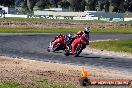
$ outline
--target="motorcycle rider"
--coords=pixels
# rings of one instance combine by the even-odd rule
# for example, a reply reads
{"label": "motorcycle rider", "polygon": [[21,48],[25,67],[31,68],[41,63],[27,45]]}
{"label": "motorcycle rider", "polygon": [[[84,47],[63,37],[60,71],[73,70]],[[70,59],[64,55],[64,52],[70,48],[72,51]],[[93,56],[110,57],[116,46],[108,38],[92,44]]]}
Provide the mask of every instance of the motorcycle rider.
{"label": "motorcycle rider", "polygon": [[75,39],[80,37],[83,33],[83,31],[81,31],[77,32],[75,35],[74,33],[74,37]]}
{"label": "motorcycle rider", "polygon": [[[54,40],[50,43],[50,47],[53,48],[53,46],[57,44],[59,40],[60,41],[62,41],[59,43],[63,43],[63,46],[61,47],[66,48],[64,47],[68,48],[69,50],[69,45],[71,45],[72,35],[71,34],[65,35],[59,34],[61,35],[56,36]],[[57,40],[57,41],[56,42],[56,40]],[[52,44],[51,45],[51,43],[52,43]],[[65,45],[66,45],[67,46],[65,46]]]}
{"label": "motorcycle rider", "polygon": [[64,37],[64,35],[63,34],[59,34],[59,35],[55,37],[53,41],[57,39],[58,38]]}
{"label": "motorcycle rider", "polygon": [[[83,34],[86,34],[88,37],[89,38],[89,32],[90,32],[90,29],[89,28],[84,28],[84,30],[80,32],[78,32],[77,34],[75,34],[75,36],[74,36],[76,39],[75,39],[76,41],[74,41],[72,42],[72,48],[71,50],[73,55],[74,55],[75,46],[80,42],[80,38]],[[88,43],[89,44],[89,42]],[[76,37],[77,37],[77,38]],[[88,40],[89,40],[89,39]]]}
{"label": "motorcycle rider", "polygon": [[67,34],[69,35],[66,35],[64,40],[67,41],[69,41],[71,38],[72,37],[71,34]]}
{"label": "motorcycle rider", "polygon": [[57,39],[65,36],[62,34],[58,34],[60,35],[55,36],[54,41],[53,39],[50,43],[50,47],[54,47],[52,46],[53,44],[52,43]]}
{"label": "motorcycle rider", "polygon": [[83,31],[80,31],[75,34],[74,35],[75,40],[77,38],[78,38],[84,34],[84,31],[89,31],[90,33],[90,27],[87,27],[86,29],[85,27]]}
{"label": "motorcycle rider", "polygon": [[64,42],[66,45],[67,49],[70,49],[72,41],[73,41],[74,37],[72,34],[69,34],[65,36]]}

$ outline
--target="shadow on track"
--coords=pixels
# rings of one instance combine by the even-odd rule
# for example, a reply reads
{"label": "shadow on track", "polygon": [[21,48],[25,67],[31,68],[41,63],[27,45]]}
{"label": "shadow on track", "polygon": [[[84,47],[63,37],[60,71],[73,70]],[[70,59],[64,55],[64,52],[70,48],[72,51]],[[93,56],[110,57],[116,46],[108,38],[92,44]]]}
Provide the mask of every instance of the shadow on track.
{"label": "shadow on track", "polygon": [[89,58],[100,58],[102,57],[94,56],[79,56],[77,57]]}

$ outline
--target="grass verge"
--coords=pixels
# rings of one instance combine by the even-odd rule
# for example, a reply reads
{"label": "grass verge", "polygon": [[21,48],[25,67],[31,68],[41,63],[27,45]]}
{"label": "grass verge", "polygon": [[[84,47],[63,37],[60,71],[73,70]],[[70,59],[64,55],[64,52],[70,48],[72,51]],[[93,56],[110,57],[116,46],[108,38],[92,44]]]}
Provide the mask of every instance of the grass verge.
{"label": "grass verge", "polygon": [[37,84],[37,88],[81,88],[78,86],[76,86],[72,84],[64,83],[66,84],[63,83],[59,84],[61,83],[57,83],[50,81],[52,82],[50,82],[46,80],[41,80],[43,81],[38,81]]}
{"label": "grass verge", "polygon": [[36,84],[32,85],[28,85],[27,87],[27,85],[23,85],[13,82],[6,82],[0,83],[0,88],[80,88],[78,85],[78,87],[72,84],[66,84],[68,83],[62,84],[63,83],[59,84],[61,83],[50,82],[46,80],[42,80],[44,81],[37,81]]}
{"label": "grass verge", "polygon": [[132,39],[123,39],[119,40],[114,40],[106,41],[94,42],[90,44],[90,47],[94,48],[107,50],[110,51],[123,52],[132,53]]}
{"label": "grass verge", "polygon": [[[21,85],[17,83],[11,83],[13,82],[9,83],[10,82],[4,83],[0,83],[0,88],[84,88],[84,87],[72,85],[73,84],[59,84],[61,83],[58,84],[53,82],[49,82],[46,80],[42,80],[44,81],[39,81],[35,84],[37,85],[32,86],[34,85],[29,86],[31,85],[27,86],[25,85]],[[130,88],[130,86],[113,86],[105,85],[107,86],[101,85],[103,86],[99,85],[100,86],[95,85],[95,87],[93,84],[92,86],[88,86],[85,88]]]}
{"label": "grass verge", "polygon": [[[0,28],[0,33],[72,33],[77,32],[82,30],[82,28]],[[91,33],[132,33],[132,29],[130,28],[91,28]]]}
{"label": "grass verge", "polygon": [[0,88],[26,88],[24,86],[14,82],[4,82],[0,83]]}
{"label": "grass verge", "polygon": [[76,32],[80,30],[82,29],[80,28],[76,29],[78,28],[0,28],[0,33],[71,33]]}
{"label": "grass verge", "polygon": [[95,33],[132,33],[132,28],[93,28],[91,31]]}

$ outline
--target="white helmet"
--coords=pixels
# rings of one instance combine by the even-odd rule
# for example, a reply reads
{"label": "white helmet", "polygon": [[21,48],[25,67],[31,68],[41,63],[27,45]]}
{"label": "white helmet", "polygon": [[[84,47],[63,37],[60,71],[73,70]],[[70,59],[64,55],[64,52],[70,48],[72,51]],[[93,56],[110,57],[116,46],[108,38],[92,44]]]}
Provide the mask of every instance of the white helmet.
{"label": "white helmet", "polygon": [[87,34],[91,31],[90,30],[89,28],[84,28],[83,33]]}
{"label": "white helmet", "polygon": [[68,34],[68,37],[72,37],[71,34]]}

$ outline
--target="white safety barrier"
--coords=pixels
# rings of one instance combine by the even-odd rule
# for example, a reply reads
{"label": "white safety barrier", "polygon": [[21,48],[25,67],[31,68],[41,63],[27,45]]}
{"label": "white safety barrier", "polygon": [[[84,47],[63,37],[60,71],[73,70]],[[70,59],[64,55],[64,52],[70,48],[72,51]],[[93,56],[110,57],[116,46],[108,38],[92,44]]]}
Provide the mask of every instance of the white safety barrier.
{"label": "white safety barrier", "polygon": [[93,17],[89,17],[91,16],[87,17],[88,16],[84,17],[72,17],[66,16],[68,17],[64,16],[66,17],[60,16],[51,16],[37,15],[32,15],[30,16],[26,15],[22,15],[8,14],[0,14],[0,18],[7,17],[11,17],[24,18],[39,18],[52,19],[61,19],[74,20],[99,20],[110,21],[132,21],[132,18],[123,18],[125,19],[121,18],[113,18],[110,20],[110,18],[105,18]]}
{"label": "white safety barrier", "polygon": [[132,18],[124,18],[124,21],[132,21]]}
{"label": "white safety barrier", "polygon": [[73,20],[98,20],[98,17],[73,17]]}
{"label": "white safety barrier", "polygon": [[23,18],[27,18],[29,16],[25,15],[19,15],[9,14],[5,14],[5,17],[14,17]]}

